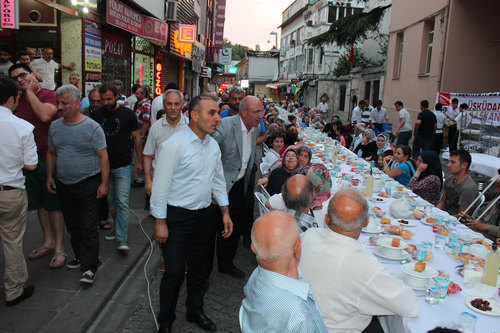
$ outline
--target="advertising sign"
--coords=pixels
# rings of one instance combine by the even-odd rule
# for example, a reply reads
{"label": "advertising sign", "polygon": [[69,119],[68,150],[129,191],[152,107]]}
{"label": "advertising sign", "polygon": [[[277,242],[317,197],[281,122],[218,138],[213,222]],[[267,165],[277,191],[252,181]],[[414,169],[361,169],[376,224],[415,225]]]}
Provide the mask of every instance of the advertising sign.
{"label": "advertising sign", "polygon": [[222,48],[219,52],[219,63],[225,65],[230,65],[232,60],[232,48]]}
{"label": "advertising sign", "polygon": [[182,23],[179,27],[178,40],[181,43],[195,43],[196,41],[196,26],[192,25],[184,25]]}
{"label": "advertising sign", "polygon": [[202,69],[200,76],[201,77],[211,78],[212,76],[212,69],[209,67],[207,67],[203,66]]}
{"label": "advertising sign", "polygon": [[1,20],[1,28],[6,29],[19,29],[19,12],[18,14],[19,7],[18,0],[0,0]]}
{"label": "advertising sign", "polygon": [[84,22],[84,41],[85,85],[85,96],[93,89],[93,87],[101,83],[102,61],[102,53],[101,48],[102,44],[101,31],[101,27],[95,23],[86,19]]}
{"label": "advertising sign", "polygon": [[156,97],[162,94],[162,85],[163,87],[162,78],[162,57],[161,55],[157,55],[155,59],[155,64],[154,85],[154,96]]}
{"label": "advertising sign", "polygon": [[500,92],[484,93],[460,93],[438,92],[436,98],[436,102],[442,103],[444,111],[449,108],[451,104],[451,100],[454,98],[458,98],[458,104],[466,103],[468,106],[468,115],[472,116],[472,124],[481,124],[483,120],[488,124],[491,124],[497,127],[500,127]]}
{"label": "advertising sign", "polygon": [[154,39],[166,43],[168,40],[168,24],[157,19],[143,15],[133,10],[129,7],[115,0],[108,0],[107,2],[106,19],[107,23],[145,38]]}

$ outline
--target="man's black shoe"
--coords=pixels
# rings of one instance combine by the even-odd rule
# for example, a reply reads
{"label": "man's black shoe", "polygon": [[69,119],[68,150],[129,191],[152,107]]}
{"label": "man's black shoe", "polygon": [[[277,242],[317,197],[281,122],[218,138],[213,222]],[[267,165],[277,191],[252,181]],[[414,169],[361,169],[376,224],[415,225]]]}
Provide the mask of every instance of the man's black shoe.
{"label": "man's black shoe", "polygon": [[23,292],[21,295],[14,299],[9,301],[6,301],[6,306],[9,307],[14,306],[23,301],[29,298],[33,295],[34,291],[34,286],[23,287]]}
{"label": "man's black shoe", "polygon": [[186,315],[186,320],[189,322],[193,322],[197,324],[201,329],[208,331],[214,332],[217,330],[216,326],[213,321],[206,316],[203,312],[197,313],[191,313],[187,312]]}
{"label": "man's black shoe", "polygon": [[233,266],[229,268],[219,268],[219,272],[225,274],[227,274],[235,278],[242,279],[245,277],[245,273]]}
{"label": "man's black shoe", "polygon": [[131,185],[131,187],[135,188],[144,187],[144,184],[146,183],[142,182],[138,182],[134,180]]}

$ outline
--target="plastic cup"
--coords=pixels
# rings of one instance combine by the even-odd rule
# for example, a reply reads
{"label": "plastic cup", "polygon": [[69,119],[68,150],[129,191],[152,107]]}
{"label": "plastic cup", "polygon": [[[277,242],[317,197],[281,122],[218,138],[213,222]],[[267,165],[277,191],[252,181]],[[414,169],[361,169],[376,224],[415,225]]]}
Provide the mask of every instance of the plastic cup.
{"label": "plastic cup", "polygon": [[434,247],[434,248],[439,249],[443,249],[446,241],[446,237],[442,235],[438,234],[436,236],[435,234]]}
{"label": "plastic cup", "polygon": [[416,246],[416,260],[419,261],[423,262],[425,259],[426,253],[428,248],[427,245],[421,243],[417,245]]}
{"label": "plastic cup", "polygon": [[435,280],[436,284],[439,286],[440,294],[440,299],[445,299],[447,294],[448,289],[450,282],[451,281],[447,278],[443,277],[436,277]]}
{"label": "plastic cup", "polygon": [[475,332],[475,328],[478,317],[475,315],[471,313],[467,312],[461,312],[458,317],[459,319],[458,328],[460,332],[467,333],[473,333]]}
{"label": "plastic cup", "polygon": [[425,302],[429,304],[434,305],[438,304],[440,300],[441,291],[441,287],[437,284],[433,284],[433,285],[428,286],[425,293]]}

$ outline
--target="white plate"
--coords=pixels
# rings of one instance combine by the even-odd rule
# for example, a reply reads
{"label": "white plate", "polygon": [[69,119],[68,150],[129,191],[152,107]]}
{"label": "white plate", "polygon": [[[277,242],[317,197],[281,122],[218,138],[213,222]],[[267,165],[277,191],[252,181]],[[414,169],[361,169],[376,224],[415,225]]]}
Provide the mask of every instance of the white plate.
{"label": "white plate", "polygon": [[[402,226],[409,227],[416,227],[416,222],[408,219],[392,219],[391,222],[392,225]],[[401,223],[397,221],[399,220],[404,220],[408,222],[407,224]]]}
{"label": "white plate", "polygon": [[431,278],[438,276],[438,271],[431,267],[427,264],[425,270],[422,272],[417,272],[414,270],[415,262],[411,262],[413,263],[409,263],[402,265],[401,270],[407,274],[418,278],[428,279]]}
{"label": "white plate", "polygon": [[471,301],[478,297],[468,297],[465,302],[466,306],[470,309],[474,311],[485,315],[494,316],[500,316],[500,303],[490,299],[484,299],[490,302],[490,307],[493,309],[490,311],[483,311],[476,308],[471,305]]}
{"label": "white plate", "polygon": [[425,225],[431,226],[436,223],[430,223],[425,220],[428,218],[422,218],[424,219],[420,219],[420,222]]}
{"label": "white plate", "polygon": [[392,256],[388,256],[384,254],[379,253],[378,248],[375,248],[373,252],[373,253],[382,258],[390,260],[401,260],[408,259],[410,258],[410,254],[407,252],[403,250],[401,253],[402,253],[402,255],[398,257]]}
{"label": "white plate", "polygon": [[365,228],[362,228],[362,232],[364,233],[373,234],[378,234],[383,232],[384,230],[384,229],[381,225],[377,225],[376,229],[371,229],[369,230]]}
{"label": "white plate", "polygon": [[427,289],[427,287],[416,287],[411,285],[406,282],[406,275],[402,272],[397,272],[393,273],[393,276],[398,279],[402,281],[408,286],[414,290],[421,291],[426,291]]}
{"label": "white plate", "polygon": [[[392,237],[387,237],[379,238],[377,242],[377,245],[388,248],[393,249],[398,249],[403,250],[407,248],[408,246],[407,244],[401,237],[397,236],[390,236]],[[399,247],[396,247],[392,246],[392,239],[394,238],[398,238],[400,239],[400,243]]]}

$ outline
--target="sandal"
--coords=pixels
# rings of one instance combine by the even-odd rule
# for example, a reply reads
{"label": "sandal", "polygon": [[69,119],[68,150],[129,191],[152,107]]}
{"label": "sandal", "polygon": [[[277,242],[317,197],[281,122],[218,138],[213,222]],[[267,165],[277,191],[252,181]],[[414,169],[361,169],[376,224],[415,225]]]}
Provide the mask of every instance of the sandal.
{"label": "sandal", "polygon": [[65,263],[67,255],[65,252],[55,252],[54,256],[53,257],[50,262],[49,267],[52,269],[63,267]]}
{"label": "sandal", "polygon": [[101,221],[99,225],[100,228],[104,230],[110,230],[112,228],[111,224],[107,221]]}
{"label": "sandal", "polygon": [[28,256],[29,259],[34,260],[42,257],[54,252],[55,249],[54,248],[50,248],[43,246],[40,247],[40,248],[32,250]]}

